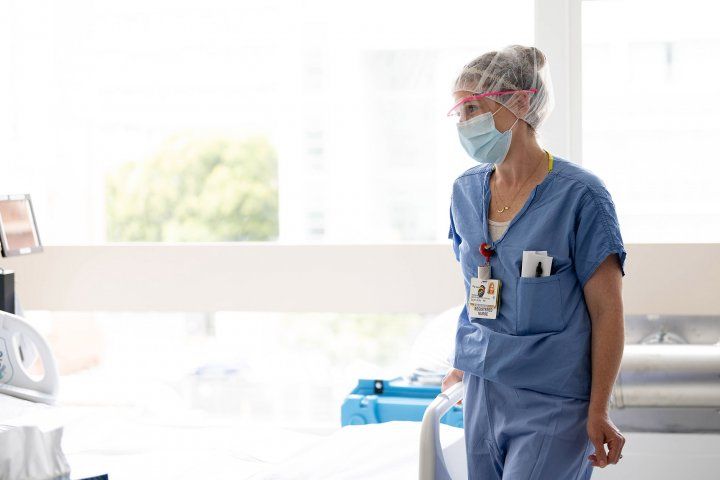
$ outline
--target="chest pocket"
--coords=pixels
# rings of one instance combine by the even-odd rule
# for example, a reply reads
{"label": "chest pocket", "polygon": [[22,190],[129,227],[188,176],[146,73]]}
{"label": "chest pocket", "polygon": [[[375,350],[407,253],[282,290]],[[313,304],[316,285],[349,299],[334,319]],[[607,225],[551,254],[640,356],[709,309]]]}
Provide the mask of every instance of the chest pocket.
{"label": "chest pocket", "polygon": [[517,334],[522,335],[563,331],[565,327],[561,286],[559,274],[543,277],[519,277],[517,285]]}

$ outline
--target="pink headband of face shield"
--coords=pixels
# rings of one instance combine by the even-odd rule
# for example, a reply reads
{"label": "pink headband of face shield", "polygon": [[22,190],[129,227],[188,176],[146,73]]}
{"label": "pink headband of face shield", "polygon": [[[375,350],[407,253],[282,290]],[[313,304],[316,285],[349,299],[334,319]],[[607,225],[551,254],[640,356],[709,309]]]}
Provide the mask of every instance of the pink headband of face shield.
{"label": "pink headband of face shield", "polygon": [[531,89],[523,90],[496,91],[479,94],[477,94],[463,98],[459,101],[448,111],[447,116],[451,116],[456,109],[463,104],[470,101],[483,98],[488,96],[497,95],[508,95],[525,92],[530,93],[536,93],[538,89],[532,88]]}

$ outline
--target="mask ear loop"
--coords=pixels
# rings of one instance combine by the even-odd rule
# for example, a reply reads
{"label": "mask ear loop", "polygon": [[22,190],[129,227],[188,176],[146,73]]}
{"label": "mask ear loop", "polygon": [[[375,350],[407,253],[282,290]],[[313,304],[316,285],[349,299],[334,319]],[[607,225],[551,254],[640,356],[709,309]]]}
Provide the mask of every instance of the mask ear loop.
{"label": "mask ear loop", "polygon": [[[507,130],[505,131],[511,131],[518,122],[519,121],[519,117],[518,117],[513,113],[514,116],[516,116],[516,120],[511,127]],[[500,106],[496,111],[492,113],[493,118],[497,112],[504,107],[501,104]],[[513,112],[508,109],[508,111]],[[505,133],[504,131],[503,133]]]}

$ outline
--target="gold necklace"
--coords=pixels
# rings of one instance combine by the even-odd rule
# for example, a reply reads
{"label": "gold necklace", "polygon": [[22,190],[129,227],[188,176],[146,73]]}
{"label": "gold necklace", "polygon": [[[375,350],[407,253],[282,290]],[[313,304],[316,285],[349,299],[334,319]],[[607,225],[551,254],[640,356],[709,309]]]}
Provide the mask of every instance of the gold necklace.
{"label": "gold necklace", "polygon": [[[541,159],[535,169],[527,178],[513,198],[510,203],[512,206],[514,202],[519,194],[524,188],[527,183],[532,177],[536,172],[542,161]],[[496,210],[497,213],[502,213],[510,208],[500,197],[499,192],[496,184],[496,193],[499,199],[503,206],[500,210]],[[548,162],[550,162],[549,152],[546,152],[548,156]],[[493,170],[495,170],[495,166],[493,166]]]}

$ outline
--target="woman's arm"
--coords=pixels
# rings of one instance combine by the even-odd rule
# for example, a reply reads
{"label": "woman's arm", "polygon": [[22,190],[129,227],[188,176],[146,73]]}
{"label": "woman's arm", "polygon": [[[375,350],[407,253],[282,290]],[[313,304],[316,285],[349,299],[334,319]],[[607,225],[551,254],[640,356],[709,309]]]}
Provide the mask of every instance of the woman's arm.
{"label": "woman's arm", "polygon": [[[610,397],[620,366],[624,345],[624,324],[622,298],[622,275],[617,255],[611,254],[603,261],[584,286],[584,294],[592,325],[591,350],[592,374],[591,395],[588,416],[588,434],[596,449],[595,454],[589,457],[594,466],[603,467],[609,463],[615,464],[619,459],[625,440],[609,418],[608,408]],[[609,452],[605,453],[604,443],[608,445]]]}
{"label": "woman's arm", "polygon": [[607,412],[610,395],[620,367],[624,344],[624,326],[622,296],[622,278],[617,256],[613,254],[608,256],[586,283],[584,289],[585,298],[592,324],[592,379],[590,411]]}

